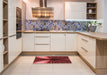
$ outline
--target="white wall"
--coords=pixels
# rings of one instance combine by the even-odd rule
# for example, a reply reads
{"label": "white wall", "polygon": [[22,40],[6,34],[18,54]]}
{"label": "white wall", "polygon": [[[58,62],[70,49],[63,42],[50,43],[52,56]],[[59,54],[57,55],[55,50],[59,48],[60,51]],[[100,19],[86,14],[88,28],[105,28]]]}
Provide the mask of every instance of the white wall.
{"label": "white wall", "polygon": [[16,0],[16,7],[22,8],[22,0]]}
{"label": "white wall", "polygon": [[28,20],[33,19],[32,14],[32,7],[39,7],[39,0],[23,0],[26,4],[26,19]]}
{"label": "white wall", "polygon": [[54,9],[54,19],[57,20],[64,20],[64,14],[65,16],[64,11],[64,0],[56,0],[58,1],[52,0],[48,0],[47,5],[48,3],[48,7],[53,7]]}
{"label": "white wall", "polygon": [[[50,7],[54,7],[54,19],[60,19],[60,20],[64,19],[64,4],[65,0],[53,0],[48,0],[47,5]],[[33,19],[32,16],[32,12],[31,8],[34,7],[39,7],[39,0],[22,0],[25,1],[26,5],[26,18],[27,20],[32,19]],[[80,1],[85,2],[91,2],[94,0],[66,0],[67,1],[71,1],[75,2],[73,1],[78,2],[76,1],[82,2]]]}

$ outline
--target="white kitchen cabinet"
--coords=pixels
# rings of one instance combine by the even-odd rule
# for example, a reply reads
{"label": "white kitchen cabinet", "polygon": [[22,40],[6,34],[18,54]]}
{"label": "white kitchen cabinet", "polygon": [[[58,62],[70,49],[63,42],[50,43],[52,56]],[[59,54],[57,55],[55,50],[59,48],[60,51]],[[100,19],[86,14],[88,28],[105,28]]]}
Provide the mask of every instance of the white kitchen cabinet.
{"label": "white kitchen cabinet", "polygon": [[9,15],[8,20],[8,35],[11,36],[16,34],[16,0],[8,0],[8,17]]}
{"label": "white kitchen cabinet", "polygon": [[17,45],[17,46],[16,48],[18,53],[19,55],[22,51],[22,38],[18,39],[16,39]]}
{"label": "white kitchen cabinet", "polygon": [[36,33],[35,36],[35,50],[38,51],[50,51],[50,43],[51,45],[50,41],[51,43],[50,38],[50,33]]}
{"label": "white kitchen cabinet", "polygon": [[77,51],[77,35],[75,34],[71,34],[67,33],[66,36],[66,51]]}
{"label": "white kitchen cabinet", "polygon": [[3,52],[1,53],[0,51],[0,72],[3,71]]}
{"label": "white kitchen cabinet", "polygon": [[65,19],[86,19],[86,9],[87,5],[86,7],[86,2],[65,2]]}
{"label": "white kitchen cabinet", "polygon": [[66,51],[65,47],[66,35],[65,33],[52,33],[51,36],[51,51]]}
{"label": "white kitchen cabinet", "polygon": [[9,41],[7,42],[9,42],[8,47],[9,51],[8,49],[9,53],[9,64],[17,57],[18,53],[17,48],[16,49],[17,45],[16,36],[11,36],[13,37],[9,37]]}
{"label": "white kitchen cabinet", "polygon": [[23,33],[23,51],[35,51],[35,44],[34,46],[35,42],[34,33]]}
{"label": "white kitchen cabinet", "polygon": [[89,45],[90,49],[89,47],[90,51],[89,49],[89,55],[88,60],[89,58],[89,63],[93,66],[94,66],[95,69],[96,67],[96,39],[90,38],[89,36],[89,41],[90,41]]}
{"label": "white kitchen cabinet", "polygon": [[95,39],[81,35],[78,35],[78,52],[91,64],[95,69],[96,67],[96,39]]}
{"label": "white kitchen cabinet", "polygon": [[4,41],[0,40],[0,73],[3,69],[3,48],[2,45],[3,47],[3,42]]}
{"label": "white kitchen cabinet", "polygon": [[2,12],[3,8],[2,10],[3,3],[2,0],[0,0],[0,38],[2,38],[2,34],[3,34],[2,30],[3,26],[2,22],[4,21],[2,21],[3,15],[2,14],[3,10]]}

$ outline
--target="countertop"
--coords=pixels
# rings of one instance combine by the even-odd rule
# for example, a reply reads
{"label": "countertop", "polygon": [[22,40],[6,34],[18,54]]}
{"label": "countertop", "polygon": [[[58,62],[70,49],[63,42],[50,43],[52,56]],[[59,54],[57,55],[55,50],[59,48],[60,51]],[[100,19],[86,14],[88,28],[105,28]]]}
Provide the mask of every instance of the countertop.
{"label": "countertop", "polygon": [[82,32],[70,31],[21,31],[24,33],[75,33],[87,36],[93,38],[97,39],[98,40],[107,40],[107,33],[95,32]]}

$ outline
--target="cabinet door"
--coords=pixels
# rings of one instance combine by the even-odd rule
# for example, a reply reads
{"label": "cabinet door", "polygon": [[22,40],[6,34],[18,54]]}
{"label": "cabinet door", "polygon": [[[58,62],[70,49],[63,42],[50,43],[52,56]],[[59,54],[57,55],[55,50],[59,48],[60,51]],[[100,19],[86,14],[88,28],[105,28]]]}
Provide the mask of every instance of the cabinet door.
{"label": "cabinet door", "polygon": [[2,15],[3,10],[2,12],[3,8],[2,10],[3,7],[1,6],[3,5],[2,0],[0,0],[0,38],[2,38],[2,33],[3,35],[2,30],[3,29],[2,25],[3,27],[2,22],[2,17],[3,19]]}
{"label": "cabinet door", "polygon": [[14,37],[9,37],[9,63],[10,63],[16,58],[18,54],[17,50],[16,46],[17,48],[16,36],[12,36]]}
{"label": "cabinet door", "polygon": [[1,39],[0,41],[0,73],[3,69],[3,49],[2,44],[3,46],[3,41]]}
{"label": "cabinet door", "polygon": [[66,34],[66,51],[77,51],[77,38],[76,34]]}
{"label": "cabinet door", "polygon": [[18,39],[16,39],[17,43],[17,48],[16,46],[18,54],[20,54],[22,51],[22,38]]}
{"label": "cabinet door", "polygon": [[34,42],[35,42],[34,37],[34,33],[24,33],[23,36],[23,51],[35,51],[34,45],[35,47]]}
{"label": "cabinet door", "polygon": [[51,36],[51,51],[66,51],[65,48],[65,42],[66,38],[65,40],[65,34],[63,33],[52,33]]}
{"label": "cabinet door", "polygon": [[16,34],[16,0],[8,0],[8,17],[9,15],[8,20],[8,32],[9,36],[11,36],[15,34]]}
{"label": "cabinet door", "polygon": [[86,3],[84,2],[65,2],[65,19],[86,19]]}

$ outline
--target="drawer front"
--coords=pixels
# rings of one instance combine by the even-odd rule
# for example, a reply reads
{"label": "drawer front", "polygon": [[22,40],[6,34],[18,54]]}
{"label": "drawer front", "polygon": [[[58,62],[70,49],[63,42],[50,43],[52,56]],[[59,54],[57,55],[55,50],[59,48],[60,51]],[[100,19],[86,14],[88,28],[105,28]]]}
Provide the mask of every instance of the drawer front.
{"label": "drawer front", "polygon": [[35,44],[50,44],[50,38],[48,37],[36,37],[35,40]]}
{"label": "drawer front", "polygon": [[50,37],[50,33],[36,33],[35,36],[38,37],[42,37],[40,36],[46,37]]}
{"label": "drawer front", "polygon": [[90,42],[88,38],[89,37],[82,36],[80,34],[80,41],[83,46],[85,46],[83,45],[87,46],[88,49],[89,43]]}
{"label": "drawer front", "polygon": [[35,45],[36,52],[37,51],[50,51],[50,45],[43,44],[39,45],[41,44],[39,44]]}
{"label": "drawer front", "polygon": [[87,61],[89,53],[88,51],[85,47],[81,47],[81,49],[80,49],[82,54]]}

